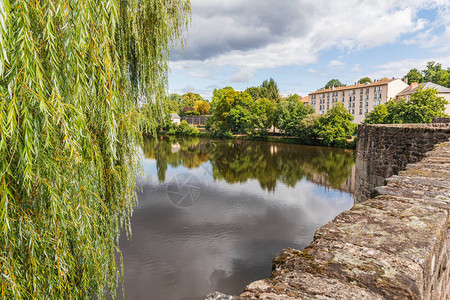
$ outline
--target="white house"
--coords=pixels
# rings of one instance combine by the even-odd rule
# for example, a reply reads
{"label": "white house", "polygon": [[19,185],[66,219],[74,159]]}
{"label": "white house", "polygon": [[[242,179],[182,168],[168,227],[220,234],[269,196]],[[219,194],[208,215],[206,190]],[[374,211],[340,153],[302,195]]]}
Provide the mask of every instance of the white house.
{"label": "white house", "polygon": [[171,119],[172,123],[179,125],[181,121],[181,117],[176,113],[171,113]]}

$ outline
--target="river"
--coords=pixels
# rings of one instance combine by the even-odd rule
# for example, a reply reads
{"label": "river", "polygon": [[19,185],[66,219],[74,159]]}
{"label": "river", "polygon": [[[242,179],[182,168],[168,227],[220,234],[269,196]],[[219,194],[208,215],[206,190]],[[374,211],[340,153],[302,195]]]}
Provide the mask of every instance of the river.
{"label": "river", "polygon": [[[132,240],[128,240],[123,233],[120,238],[120,248],[123,254],[125,283],[125,294],[127,299],[203,299],[209,292],[218,291],[229,294],[239,294],[247,284],[252,281],[270,276],[272,258],[285,247],[301,249],[311,243],[315,231],[343,211],[353,206],[355,152],[351,150],[253,141],[229,141],[189,138],[158,137],[144,140],[142,155],[144,178],[138,185],[139,204],[134,211],[132,219]],[[117,294],[121,300],[121,288]]]}

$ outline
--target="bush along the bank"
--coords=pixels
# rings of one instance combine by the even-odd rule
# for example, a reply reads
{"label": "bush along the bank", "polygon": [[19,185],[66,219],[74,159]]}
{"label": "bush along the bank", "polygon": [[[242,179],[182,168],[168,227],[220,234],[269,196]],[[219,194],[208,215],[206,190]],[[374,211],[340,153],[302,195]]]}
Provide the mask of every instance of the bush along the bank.
{"label": "bush along the bank", "polygon": [[200,132],[198,128],[190,125],[184,120],[182,121],[181,121],[179,125],[173,124],[168,125],[168,127],[167,134],[171,135],[175,135],[194,136],[198,136]]}

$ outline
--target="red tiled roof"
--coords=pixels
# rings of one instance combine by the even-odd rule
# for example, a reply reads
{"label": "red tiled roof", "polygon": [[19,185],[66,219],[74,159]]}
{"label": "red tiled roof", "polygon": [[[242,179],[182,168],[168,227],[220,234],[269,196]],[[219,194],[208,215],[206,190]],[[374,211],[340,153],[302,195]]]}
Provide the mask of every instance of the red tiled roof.
{"label": "red tiled roof", "polygon": [[314,92],[310,93],[310,95],[314,94],[318,94],[332,92],[348,90],[362,88],[372,87],[376,86],[385,85],[397,79],[390,79],[384,78],[382,79],[374,82],[362,84],[351,85],[347,86],[337,87],[325,89],[321,89]]}

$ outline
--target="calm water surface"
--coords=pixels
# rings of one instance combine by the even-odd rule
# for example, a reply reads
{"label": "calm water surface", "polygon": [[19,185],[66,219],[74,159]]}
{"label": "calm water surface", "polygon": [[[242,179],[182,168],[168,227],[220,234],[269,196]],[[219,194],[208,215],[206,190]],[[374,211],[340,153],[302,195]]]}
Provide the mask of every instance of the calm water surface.
{"label": "calm water surface", "polygon": [[124,261],[126,299],[203,299],[209,292],[218,291],[230,294],[239,294],[247,284],[252,281],[270,276],[272,258],[285,247],[302,249],[311,242],[315,231],[344,210],[350,209],[353,205],[354,171],[355,153],[349,150],[249,141],[221,141],[198,139],[145,139],[143,147],[143,160],[146,179],[140,184],[139,203],[132,217],[132,242],[122,233],[120,244]]}

